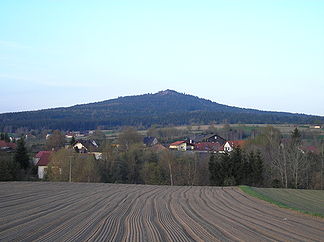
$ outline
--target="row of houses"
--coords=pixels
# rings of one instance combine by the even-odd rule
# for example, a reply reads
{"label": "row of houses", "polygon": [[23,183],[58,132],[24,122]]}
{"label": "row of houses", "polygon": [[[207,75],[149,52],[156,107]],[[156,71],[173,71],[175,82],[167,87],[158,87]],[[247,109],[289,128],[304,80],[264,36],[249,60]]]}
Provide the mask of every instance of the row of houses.
{"label": "row of houses", "polygon": [[[246,144],[246,140],[227,140],[216,134],[204,136],[200,135],[192,137],[187,138],[187,139],[174,142],[168,145],[163,145],[158,142],[157,138],[153,137],[145,137],[143,140],[143,145],[154,151],[159,152],[167,149],[181,151],[201,152],[210,153],[222,153],[231,152],[235,147],[239,147],[243,148]],[[67,148],[74,149],[75,152],[82,154],[93,155],[96,160],[102,159],[102,153],[98,151],[99,145],[93,140],[80,140],[75,142],[72,146],[66,147]],[[43,179],[46,173],[47,168],[50,161],[50,156],[54,151],[48,151],[39,151],[33,159],[33,164],[37,166],[38,174],[38,179]],[[16,144],[3,141],[0,141],[0,150],[13,150],[16,148]],[[311,152],[316,152],[316,147],[312,150],[308,150]],[[114,144],[114,148],[115,146],[118,150],[118,144]]]}
{"label": "row of houses", "polygon": [[[98,144],[93,140],[81,140],[74,142],[71,147],[67,147],[67,148],[71,148],[77,153],[89,155],[93,155],[96,160],[102,159],[102,153],[98,151]],[[37,168],[38,178],[43,180],[45,176],[50,162],[50,157],[55,151],[51,150],[53,151],[39,151],[35,156],[33,159],[33,164],[38,167]]]}
{"label": "row of houses", "polygon": [[206,152],[213,153],[221,153],[230,152],[236,147],[243,147],[246,141],[242,140],[236,140],[228,141],[216,134],[212,134],[214,135],[210,135],[201,137],[196,137],[196,139],[190,139],[179,141],[174,142],[169,145],[169,149],[173,150],[184,151]]}

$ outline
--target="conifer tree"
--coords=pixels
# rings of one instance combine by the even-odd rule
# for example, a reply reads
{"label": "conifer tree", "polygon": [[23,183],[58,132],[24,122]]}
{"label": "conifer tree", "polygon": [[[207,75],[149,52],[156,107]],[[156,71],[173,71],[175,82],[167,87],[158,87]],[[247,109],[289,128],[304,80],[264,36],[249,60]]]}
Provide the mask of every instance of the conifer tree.
{"label": "conifer tree", "polygon": [[296,128],[295,128],[291,135],[291,140],[293,145],[297,145],[296,146],[301,144],[301,135],[298,129]]}
{"label": "conifer tree", "polygon": [[259,153],[258,151],[256,155],[252,152],[250,153],[253,153],[253,159],[250,159],[251,167],[251,185],[258,186],[262,185],[263,183],[263,162],[260,151]]}
{"label": "conifer tree", "polygon": [[217,159],[215,155],[211,155],[210,157],[209,164],[210,183],[212,185],[219,186],[223,185],[224,178],[224,174],[222,170],[222,167],[219,160]]}
{"label": "conifer tree", "polygon": [[17,147],[14,159],[15,159],[15,162],[19,164],[21,168],[23,168],[25,171],[29,166],[29,158],[26,147],[25,146],[25,142],[23,138],[20,138],[17,143]]}
{"label": "conifer tree", "polygon": [[244,176],[243,173],[243,165],[245,161],[244,160],[244,156],[242,150],[239,148],[241,147],[237,147],[231,152],[230,157],[230,158],[232,165],[232,172],[231,177],[232,175],[235,179],[235,181],[236,185],[242,184],[241,183],[242,181]]}

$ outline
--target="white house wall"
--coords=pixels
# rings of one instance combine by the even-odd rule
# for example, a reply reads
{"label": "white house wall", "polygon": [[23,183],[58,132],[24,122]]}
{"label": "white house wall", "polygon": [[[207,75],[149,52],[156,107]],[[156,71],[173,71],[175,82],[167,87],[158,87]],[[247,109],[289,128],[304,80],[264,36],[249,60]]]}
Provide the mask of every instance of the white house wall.
{"label": "white house wall", "polygon": [[47,166],[38,166],[38,178],[40,179],[44,179],[45,174],[46,172]]}

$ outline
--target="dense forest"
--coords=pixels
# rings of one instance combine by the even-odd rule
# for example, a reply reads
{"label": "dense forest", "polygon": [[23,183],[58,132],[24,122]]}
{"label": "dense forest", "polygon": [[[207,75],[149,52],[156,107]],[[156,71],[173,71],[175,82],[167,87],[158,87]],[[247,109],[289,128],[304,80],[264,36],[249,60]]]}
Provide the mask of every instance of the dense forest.
{"label": "dense forest", "polygon": [[148,94],[133,96],[121,97],[105,101],[87,104],[77,105],[65,108],[58,108],[34,111],[0,114],[0,131],[12,132],[19,128],[23,127],[29,129],[49,129],[72,130],[92,130],[99,127],[106,129],[124,126],[134,126],[147,128],[154,124],[163,126],[197,124],[222,123],[269,123],[273,124],[280,123],[310,124],[315,123],[324,123],[324,117],[301,114],[296,114],[280,112],[272,112],[249,109],[238,108],[220,104],[204,99],[170,90],[166,90],[153,94]]}

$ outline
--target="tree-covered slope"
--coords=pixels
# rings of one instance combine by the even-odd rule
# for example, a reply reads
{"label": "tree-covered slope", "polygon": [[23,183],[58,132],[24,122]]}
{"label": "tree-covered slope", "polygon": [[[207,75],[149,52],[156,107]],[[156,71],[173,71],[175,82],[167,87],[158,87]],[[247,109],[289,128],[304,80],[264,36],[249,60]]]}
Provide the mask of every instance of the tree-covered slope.
{"label": "tree-covered slope", "polygon": [[0,130],[9,127],[13,130],[20,127],[25,127],[31,129],[47,128],[51,129],[74,130],[81,130],[94,129],[101,125],[105,128],[109,128],[126,125],[142,125],[147,127],[153,124],[168,125],[179,125],[196,123],[203,124],[207,124],[211,122],[224,122],[225,120],[230,123],[311,123],[324,122],[324,117],[280,112],[269,112],[250,109],[246,109],[228,106],[190,95],[179,93],[171,90],[167,90],[152,94],[148,94],[133,96],[121,97],[100,102],[71,106],[73,107],[48,109],[36,111],[21,112],[0,114]]}

